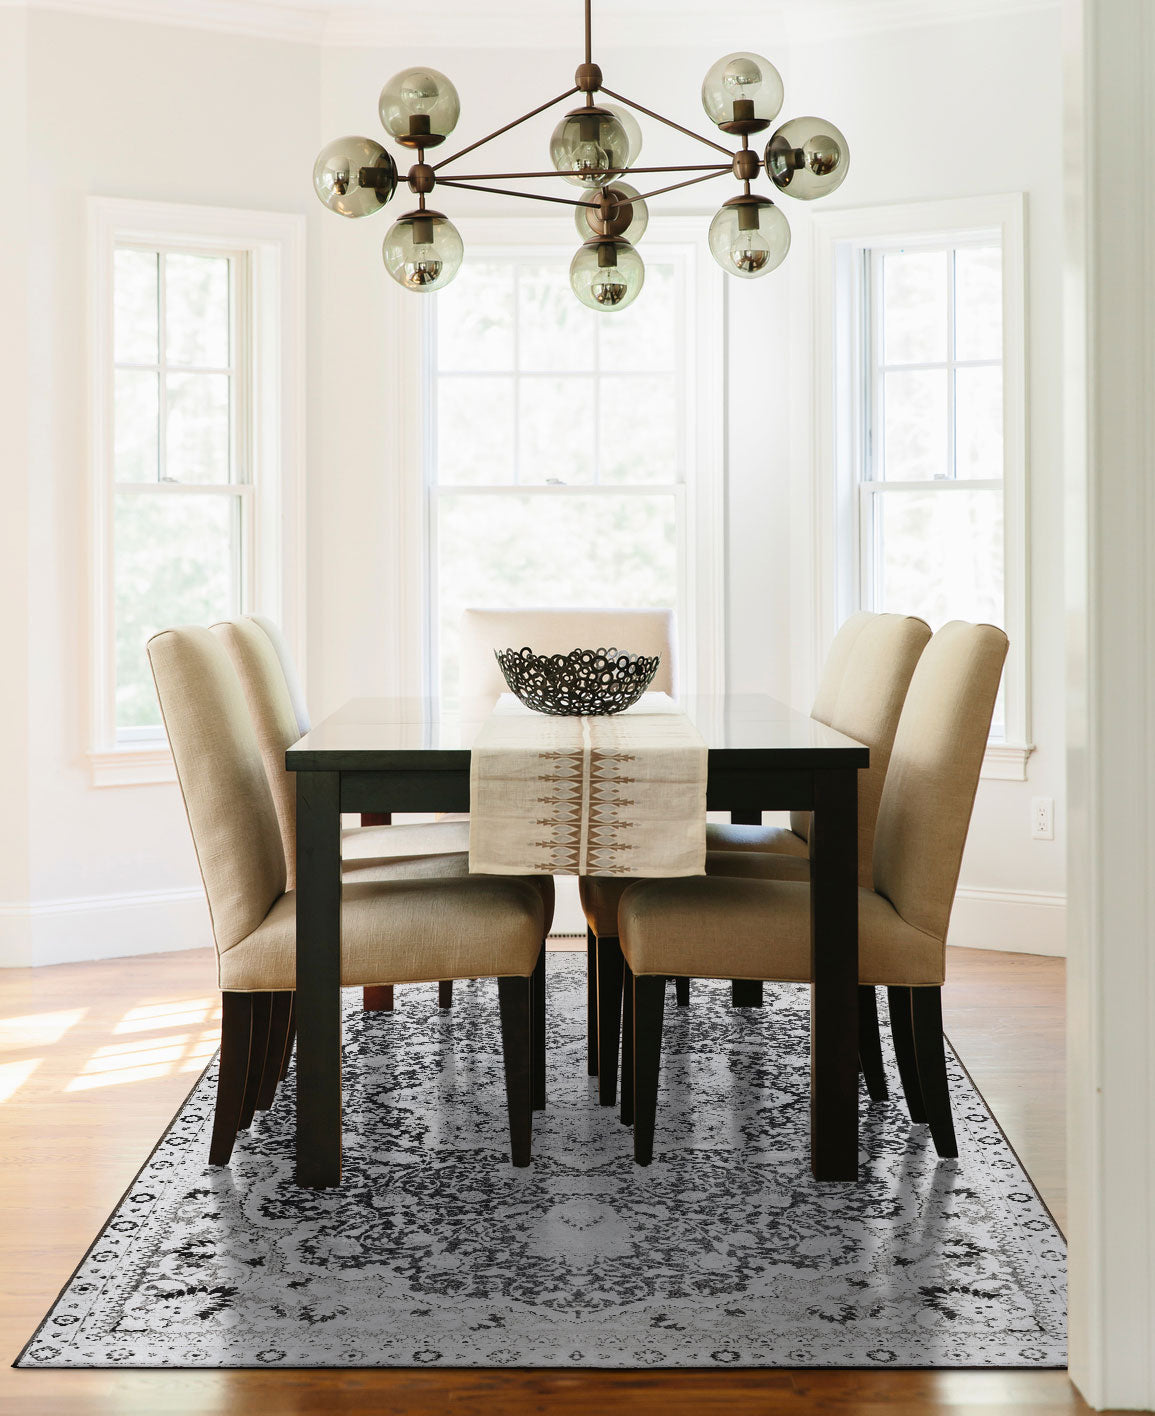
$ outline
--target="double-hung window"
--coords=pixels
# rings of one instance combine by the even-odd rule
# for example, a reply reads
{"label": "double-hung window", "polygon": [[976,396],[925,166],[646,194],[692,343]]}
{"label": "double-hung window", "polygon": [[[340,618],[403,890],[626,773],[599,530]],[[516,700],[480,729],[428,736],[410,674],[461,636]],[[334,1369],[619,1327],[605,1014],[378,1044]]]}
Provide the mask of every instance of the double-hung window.
{"label": "double-hung window", "polygon": [[295,451],[286,434],[284,379],[296,354],[286,273],[298,255],[299,235],[293,218],[98,200],[93,206],[94,659],[92,761],[97,785],[164,779],[172,773],[146,653],[147,638],[167,626],[207,624],[257,608],[292,619],[292,595],[283,595],[292,530],[286,497]]}

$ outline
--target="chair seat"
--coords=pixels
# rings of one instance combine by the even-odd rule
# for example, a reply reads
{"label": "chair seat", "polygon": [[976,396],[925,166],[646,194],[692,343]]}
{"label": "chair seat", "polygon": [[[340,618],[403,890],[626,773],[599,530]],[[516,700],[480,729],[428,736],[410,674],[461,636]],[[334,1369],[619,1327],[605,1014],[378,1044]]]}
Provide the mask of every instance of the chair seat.
{"label": "chair seat", "polygon": [[[411,879],[457,880],[470,877],[468,852],[461,852],[389,857],[374,859],[342,859],[342,879],[346,884]],[[549,933],[553,922],[555,907],[555,887],[553,877],[536,875],[510,878],[527,881],[538,893],[543,905],[543,937]]]}
{"label": "chair seat", "polygon": [[788,828],[758,825],[738,825],[709,822],[706,829],[707,851],[759,851],[800,858],[808,858],[809,849],[807,841]]}
{"label": "chair seat", "polygon": [[[810,978],[810,888],[807,882],[710,876],[633,883],[621,900],[618,917],[622,951],[634,974],[808,982]],[[944,943],[905,922],[883,895],[859,888],[859,979],[862,984],[901,986],[941,986],[945,975]]]}
{"label": "chair seat", "polygon": [[[477,977],[528,977],[533,974],[545,932],[541,891],[525,879],[475,875],[460,879],[399,879],[345,884],[342,889],[342,986],[425,982]],[[239,943],[219,955],[220,988],[241,991],[288,990],[295,988],[296,891],[280,895],[260,925]]]}
{"label": "chair seat", "polygon": [[462,821],[447,821],[347,828],[342,833],[342,855],[345,860],[467,852],[469,847],[469,828],[467,819]]}

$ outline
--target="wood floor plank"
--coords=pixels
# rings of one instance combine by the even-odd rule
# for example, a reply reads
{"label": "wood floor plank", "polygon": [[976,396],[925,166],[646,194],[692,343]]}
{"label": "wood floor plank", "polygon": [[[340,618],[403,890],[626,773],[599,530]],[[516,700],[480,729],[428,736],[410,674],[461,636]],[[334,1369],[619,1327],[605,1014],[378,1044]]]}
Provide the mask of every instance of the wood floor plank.
{"label": "wood floor plank", "polygon": [[[0,1353],[8,1363],[16,1356],[196,1080],[220,1023],[213,956],[208,950],[0,973],[0,1079],[14,1088],[0,1107],[0,1273]],[[1060,1413],[1087,1411],[1062,1372],[894,1372],[890,1371],[609,1373],[585,1371],[26,1372],[0,1369],[0,1411],[17,1416],[221,1416],[251,1409],[284,1416],[441,1415],[445,1413],[549,1413],[553,1416],[724,1416],[849,1411],[865,1416],[1008,1411]],[[945,1029],[1057,1218],[1065,1217],[1063,1057],[1065,984],[1062,960],[951,949],[943,998]],[[411,990],[398,989],[397,1008],[427,1005]]]}

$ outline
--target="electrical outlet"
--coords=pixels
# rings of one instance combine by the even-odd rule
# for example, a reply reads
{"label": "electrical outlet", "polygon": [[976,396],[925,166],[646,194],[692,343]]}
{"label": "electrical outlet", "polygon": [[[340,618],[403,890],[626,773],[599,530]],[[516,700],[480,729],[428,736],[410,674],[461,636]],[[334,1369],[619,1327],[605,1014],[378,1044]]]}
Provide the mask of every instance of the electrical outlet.
{"label": "electrical outlet", "polygon": [[1031,833],[1032,839],[1041,840],[1054,840],[1054,823],[1053,819],[1054,805],[1053,798],[1047,797],[1034,797],[1031,803]]}

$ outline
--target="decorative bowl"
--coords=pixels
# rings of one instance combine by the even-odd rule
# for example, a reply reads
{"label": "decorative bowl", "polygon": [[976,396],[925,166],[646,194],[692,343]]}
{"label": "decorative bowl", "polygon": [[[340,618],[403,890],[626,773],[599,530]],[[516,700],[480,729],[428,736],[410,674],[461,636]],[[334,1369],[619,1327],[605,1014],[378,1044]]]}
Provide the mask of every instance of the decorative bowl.
{"label": "decorative bowl", "polygon": [[660,662],[660,655],[649,656],[627,653],[614,648],[575,649],[566,654],[540,655],[525,647],[494,652],[509,688],[526,706],[536,711],[559,716],[606,715],[620,712],[634,704],[651,684]]}

